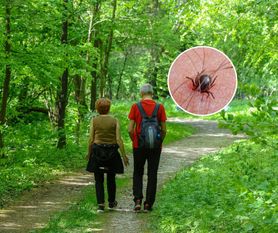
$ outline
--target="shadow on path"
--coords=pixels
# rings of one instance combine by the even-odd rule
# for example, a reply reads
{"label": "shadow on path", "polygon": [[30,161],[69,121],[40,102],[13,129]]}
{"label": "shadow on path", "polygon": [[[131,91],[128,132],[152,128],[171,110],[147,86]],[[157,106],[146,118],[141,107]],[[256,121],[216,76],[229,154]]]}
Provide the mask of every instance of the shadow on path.
{"label": "shadow on path", "polygon": [[[52,215],[58,211],[66,210],[71,204],[76,202],[80,197],[80,193],[85,186],[92,184],[92,174],[85,173],[76,173],[60,179],[50,184],[45,185],[29,192],[25,192],[19,200],[13,203],[13,205],[4,209],[0,210],[0,233],[19,233],[28,232],[33,229],[43,228],[47,223]],[[196,134],[167,146],[163,148],[158,175],[158,190],[166,180],[174,176],[176,172],[182,168],[191,164],[202,155],[219,150],[222,147],[224,147],[241,137],[237,136],[232,136],[228,131],[217,128],[217,123],[212,121],[196,120],[188,120],[170,119],[173,121],[191,125],[197,129]],[[145,221],[141,216],[147,216],[147,214],[134,213],[131,208],[133,208],[131,187],[127,187],[120,191],[118,195],[119,208],[115,211],[105,212],[100,218],[100,222],[96,228],[91,228],[88,232],[114,232],[118,233],[131,232],[148,232]],[[132,180],[132,157],[131,163],[127,171],[127,176]]]}
{"label": "shadow on path", "polygon": [[[164,183],[175,175],[177,171],[186,166],[189,166],[201,156],[209,153],[218,151],[220,148],[225,147],[232,143],[232,142],[236,140],[244,137],[241,135],[234,136],[224,129],[219,129],[217,126],[217,122],[201,120],[191,120],[171,119],[171,121],[179,122],[184,124],[188,124],[196,128],[197,130],[196,134],[184,139],[178,141],[164,147],[162,152],[158,174],[158,191]],[[139,214],[132,211],[133,206],[132,199],[132,192],[131,187],[129,187],[118,195],[119,208],[131,211],[112,211],[104,213],[103,219],[101,223],[98,227],[98,231],[103,232],[128,233],[130,232],[135,233],[150,232],[148,229],[147,218],[147,214]],[[128,173],[131,180],[132,178],[132,163]],[[144,187],[146,184],[146,174],[144,177]]]}
{"label": "shadow on path", "polygon": [[92,180],[92,175],[85,173],[76,173],[62,178],[49,184],[47,184],[42,187],[36,188],[24,193],[21,197],[10,206],[4,209],[0,209],[0,233],[19,233],[28,232],[32,229],[37,229],[42,228],[46,225],[52,214],[65,209],[69,207],[71,203],[75,203],[80,197],[81,191],[85,186],[89,185]]}

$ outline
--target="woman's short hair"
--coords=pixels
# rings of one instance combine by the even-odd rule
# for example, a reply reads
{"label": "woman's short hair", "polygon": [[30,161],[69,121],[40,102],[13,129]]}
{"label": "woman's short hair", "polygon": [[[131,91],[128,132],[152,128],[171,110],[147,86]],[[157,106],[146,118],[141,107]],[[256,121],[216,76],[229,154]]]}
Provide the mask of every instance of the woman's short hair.
{"label": "woman's short hair", "polygon": [[153,88],[151,84],[147,83],[145,84],[143,84],[140,89],[140,93],[144,95],[147,94],[148,94],[152,95],[153,93]]}
{"label": "woman's short hair", "polygon": [[97,100],[95,104],[95,107],[98,113],[101,114],[107,114],[109,112],[111,104],[111,101],[107,98],[101,98]]}

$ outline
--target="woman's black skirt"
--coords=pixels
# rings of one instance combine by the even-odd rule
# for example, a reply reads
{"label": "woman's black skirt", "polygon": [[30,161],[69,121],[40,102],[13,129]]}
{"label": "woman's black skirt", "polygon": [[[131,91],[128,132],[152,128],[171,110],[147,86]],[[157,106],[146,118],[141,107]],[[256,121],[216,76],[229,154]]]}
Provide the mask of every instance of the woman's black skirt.
{"label": "woman's black skirt", "polygon": [[119,154],[118,150],[119,146],[116,144],[93,144],[92,147],[92,153],[90,156],[87,166],[86,170],[89,172],[103,172],[105,173],[110,172],[120,174],[124,173],[124,169],[120,154]]}

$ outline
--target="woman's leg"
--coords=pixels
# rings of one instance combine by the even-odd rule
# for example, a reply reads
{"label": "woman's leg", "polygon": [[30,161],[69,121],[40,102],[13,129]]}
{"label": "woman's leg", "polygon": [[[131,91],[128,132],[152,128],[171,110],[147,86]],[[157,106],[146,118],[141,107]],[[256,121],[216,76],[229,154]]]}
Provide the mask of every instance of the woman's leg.
{"label": "woman's leg", "polygon": [[116,174],[114,173],[107,173],[107,182],[108,198],[108,202],[111,203],[115,202],[116,190],[116,183],[115,178]]}
{"label": "woman's leg", "polygon": [[103,186],[104,178],[104,173],[100,172],[96,172],[94,173],[95,181],[95,185],[97,201],[98,204],[104,204],[105,200],[104,199],[104,184]]}

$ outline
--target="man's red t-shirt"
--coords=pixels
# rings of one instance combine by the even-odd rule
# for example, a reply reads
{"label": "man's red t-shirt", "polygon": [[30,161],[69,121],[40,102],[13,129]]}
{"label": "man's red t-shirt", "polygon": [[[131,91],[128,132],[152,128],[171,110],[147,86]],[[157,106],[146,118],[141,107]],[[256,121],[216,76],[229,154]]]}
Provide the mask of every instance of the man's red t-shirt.
{"label": "man's red t-shirt", "polygon": [[[138,148],[138,137],[140,133],[141,129],[141,125],[142,117],[139,110],[137,105],[135,104],[133,104],[129,113],[128,118],[135,121],[136,125],[134,132],[133,139],[133,148]],[[145,112],[148,116],[151,116],[154,110],[156,103],[154,100],[149,99],[145,99],[140,101]],[[159,122],[165,122],[167,119],[164,106],[161,103],[159,107],[157,117]]]}

